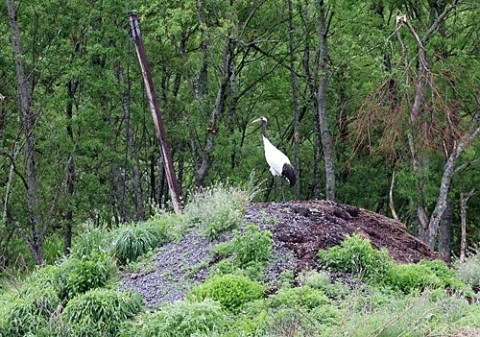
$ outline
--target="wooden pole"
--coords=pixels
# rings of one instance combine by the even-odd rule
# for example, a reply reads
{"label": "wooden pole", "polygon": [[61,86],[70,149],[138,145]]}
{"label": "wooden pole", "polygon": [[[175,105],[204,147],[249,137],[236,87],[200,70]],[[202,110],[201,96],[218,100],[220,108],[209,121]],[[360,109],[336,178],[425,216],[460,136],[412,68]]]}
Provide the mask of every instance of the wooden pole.
{"label": "wooden pole", "polygon": [[140,31],[139,23],[137,14],[133,13],[129,13],[129,22],[130,24],[132,37],[135,43],[138,59],[140,64],[148,98],[156,133],[157,138],[160,144],[160,148],[164,163],[164,167],[174,210],[179,214],[182,210],[182,206],[179,185],[174,170],[170,150],[168,144],[164,127],[160,112],[159,112],[157,99],[149,66]]}

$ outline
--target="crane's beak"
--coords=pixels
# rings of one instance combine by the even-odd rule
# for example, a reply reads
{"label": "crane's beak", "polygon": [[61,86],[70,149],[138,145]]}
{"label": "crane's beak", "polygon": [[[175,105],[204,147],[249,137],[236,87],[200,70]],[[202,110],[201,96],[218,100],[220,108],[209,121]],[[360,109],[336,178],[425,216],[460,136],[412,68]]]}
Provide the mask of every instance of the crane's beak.
{"label": "crane's beak", "polygon": [[251,122],[252,124],[258,122],[262,121],[261,120],[261,118],[257,118],[259,119],[256,119]]}

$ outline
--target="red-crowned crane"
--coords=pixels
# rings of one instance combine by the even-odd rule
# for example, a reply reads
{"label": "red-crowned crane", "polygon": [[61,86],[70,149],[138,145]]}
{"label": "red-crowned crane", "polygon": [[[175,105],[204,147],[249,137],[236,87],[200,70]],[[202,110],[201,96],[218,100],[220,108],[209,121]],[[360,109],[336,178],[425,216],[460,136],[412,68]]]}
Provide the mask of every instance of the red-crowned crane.
{"label": "red-crowned crane", "polygon": [[[270,171],[275,179],[275,176],[283,177],[289,182],[290,186],[294,186],[296,181],[296,175],[295,170],[287,156],[279,150],[269,141],[267,137],[266,131],[268,120],[263,116],[251,122],[253,123],[260,122],[262,126],[262,135],[264,147],[266,161],[270,167]],[[283,178],[281,181],[282,199],[285,203],[283,182]]]}

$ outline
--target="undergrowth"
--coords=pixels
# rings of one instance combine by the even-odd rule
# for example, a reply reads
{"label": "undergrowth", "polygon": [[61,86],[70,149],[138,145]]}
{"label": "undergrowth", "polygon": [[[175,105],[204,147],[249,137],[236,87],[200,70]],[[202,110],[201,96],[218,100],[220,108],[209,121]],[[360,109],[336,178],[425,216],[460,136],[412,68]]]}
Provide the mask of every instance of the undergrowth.
{"label": "undergrowth", "polygon": [[220,184],[193,193],[188,197],[189,201],[185,207],[184,214],[186,223],[191,227],[197,228],[210,239],[214,239],[224,231],[236,229],[241,224],[244,212],[249,201],[249,197],[248,193],[240,189],[233,187],[227,187]]}
{"label": "undergrowth", "polygon": [[[441,261],[421,261],[416,264],[397,265],[384,250],[378,250],[358,235],[349,236],[341,245],[319,252],[318,259],[328,270],[297,273],[285,272],[277,283],[265,284],[264,270],[271,257],[273,241],[271,232],[261,232],[257,226],[247,225],[243,231],[237,230],[250,195],[246,191],[218,186],[193,194],[186,206],[186,214],[159,213],[144,222],[112,229],[88,225],[74,241],[70,257],[61,259],[56,264],[37,269],[28,277],[0,290],[0,337],[15,336],[59,337],[83,336],[248,337],[296,336],[301,337],[379,336],[383,337],[448,336],[460,332],[478,331],[480,307],[472,290],[480,288],[480,260],[478,250],[472,251],[464,263],[456,262],[453,270]],[[137,293],[115,291],[115,277],[119,269],[149,254],[167,241],[177,240],[188,230],[198,230],[213,240],[223,231],[234,229],[234,237],[231,242],[219,244],[212,251],[212,259],[221,259],[210,267],[210,276],[191,290],[186,299],[145,311],[143,300]],[[339,272],[344,273],[347,283],[338,278]],[[58,239],[52,239],[51,246],[58,247]]]}

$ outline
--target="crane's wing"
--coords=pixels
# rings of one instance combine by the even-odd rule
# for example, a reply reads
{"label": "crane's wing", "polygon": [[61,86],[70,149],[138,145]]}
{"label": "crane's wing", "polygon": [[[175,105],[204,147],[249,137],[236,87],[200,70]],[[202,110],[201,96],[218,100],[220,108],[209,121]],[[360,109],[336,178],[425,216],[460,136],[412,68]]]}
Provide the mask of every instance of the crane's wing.
{"label": "crane's wing", "polygon": [[263,137],[264,147],[266,160],[270,168],[272,175],[277,176],[281,176],[284,164],[286,163],[290,165],[290,162],[287,156],[279,150],[265,137]]}

